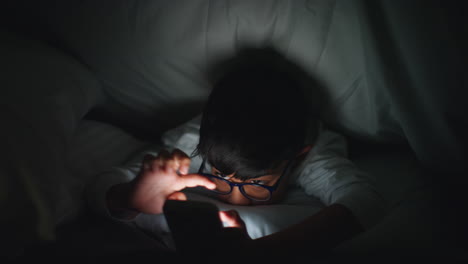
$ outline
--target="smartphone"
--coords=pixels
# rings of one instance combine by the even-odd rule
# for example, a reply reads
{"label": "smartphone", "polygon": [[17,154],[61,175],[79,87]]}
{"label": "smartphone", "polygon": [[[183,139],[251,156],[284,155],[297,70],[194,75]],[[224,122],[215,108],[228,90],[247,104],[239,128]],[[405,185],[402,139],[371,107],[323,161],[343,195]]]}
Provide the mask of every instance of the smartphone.
{"label": "smartphone", "polygon": [[218,237],[221,233],[223,226],[218,213],[218,208],[212,203],[196,201],[188,201],[166,200],[163,210],[165,217],[172,235],[177,252],[184,254],[199,254],[203,251],[202,248],[209,248],[217,246]]}

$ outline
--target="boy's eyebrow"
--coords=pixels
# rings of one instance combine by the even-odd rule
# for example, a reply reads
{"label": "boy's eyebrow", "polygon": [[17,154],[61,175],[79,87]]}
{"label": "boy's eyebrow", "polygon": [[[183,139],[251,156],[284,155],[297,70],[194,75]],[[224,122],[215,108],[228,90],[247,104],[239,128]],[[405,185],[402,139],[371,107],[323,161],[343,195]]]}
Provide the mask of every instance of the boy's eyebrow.
{"label": "boy's eyebrow", "polygon": [[260,175],[253,177],[249,177],[252,179],[258,178],[266,176],[272,176],[272,174],[263,174],[265,175]]}
{"label": "boy's eyebrow", "polygon": [[[270,176],[271,178],[272,174],[263,174],[265,175],[260,175],[252,177],[248,177],[247,179],[257,179],[262,177],[269,176]],[[235,175],[234,178],[237,178]],[[241,178],[243,177],[238,177]]]}
{"label": "boy's eyebrow", "polygon": [[[266,176],[272,176],[271,172],[270,174],[265,174],[252,177],[248,177],[248,179],[255,179]],[[214,169],[223,175],[227,175],[224,173],[223,173],[215,167],[213,167]],[[234,176],[234,178],[241,178],[243,177],[238,177]]]}

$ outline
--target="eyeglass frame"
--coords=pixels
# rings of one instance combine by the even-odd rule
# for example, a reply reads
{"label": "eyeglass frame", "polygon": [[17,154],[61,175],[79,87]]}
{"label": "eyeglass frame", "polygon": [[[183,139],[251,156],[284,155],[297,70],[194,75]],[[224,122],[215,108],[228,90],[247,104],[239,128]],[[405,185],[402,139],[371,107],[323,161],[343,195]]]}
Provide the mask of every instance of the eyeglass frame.
{"label": "eyeglass frame", "polygon": [[[215,175],[208,173],[204,173],[203,171],[205,167],[206,160],[204,158],[198,171],[198,174],[210,178],[215,178],[227,182],[230,187],[229,192],[221,192],[214,189],[210,191],[223,195],[227,195],[231,193],[236,185],[243,196],[251,200],[259,202],[266,202],[271,200],[273,196],[273,192],[277,189],[281,180],[285,174],[289,171],[291,164],[294,159],[290,159],[287,164],[285,168],[283,169],[282,173],[276,182],[273,186],[264,185],[255,183],[236,183]],[[243,187],[246,185],[252,185],[264,188],[268,190],[270,194],[268,199],[258,199],[250,197],[245,191]]]}

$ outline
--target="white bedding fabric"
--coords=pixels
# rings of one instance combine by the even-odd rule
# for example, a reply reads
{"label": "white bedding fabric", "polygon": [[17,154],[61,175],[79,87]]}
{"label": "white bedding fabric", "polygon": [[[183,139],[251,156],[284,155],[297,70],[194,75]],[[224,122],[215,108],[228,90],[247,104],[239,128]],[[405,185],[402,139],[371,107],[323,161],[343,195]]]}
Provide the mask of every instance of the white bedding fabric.
{"label": "white bedding fabric", "polygon": [[[380,222],[386,213],[386,202],[373,185],[370,179],[353,165],[346,157],[346,143],[343,138],[330,131],[322,130],[313,148],[299,167],[291,172],[291,192],[284,201],[277,205],[261,206],[236,206],[213,201],[221,210],[236,209],[246,223],[249,234],[252,238],[258,238],[278,231],[315,213],[325,205],[339,203],[344,205],[351,210],[363,226],[368,229]],[[115,184],[132,180],[140,171],[142,158],[147,152],[155,156],[161,147],[150,147],[149,150],[142,151],[125,166],[112,168],[97,176],[95,181],[89,184],[87,190],[87,196],[89,203],[99,214],[118,220],[110,215],[105,204],[105,194],[110,187]],[[195,149],[198,139],[200,116],[164,134],[162,140],[165,149],[178,148],[190,155]],[[170,238],[164,218],[160,216],[140,215],[135,220],[135,224],[141,228],[158,235],[161,239],[166,240],[166,244],[171,245]],[[198,156],[193,158],[189,172],[196,173],[202,161]],[[188,199],[203,200],[213,200],[196,193],[191,193]]]}
{"label": "white bedding fabric", "polygon": [[[0,205],[3,212],[0,218],[3,234],[11,234],[14,240],[25,241],[35,238],[48,240],[53,238],[55,226],[75,214],[72,177],[66,166],[66,157],[71,141],[80,121],[92,106],[96,105],[101,95],[101,86],[89,70],[70,56],[41,42],[0,30],[0,78],[2,86],[0,100],[2,127],[0,134],[0,140],[2,156],[0,160],[0,194]],[[18,224],[11,226],[12,220]],[[23,231],[28,228],[32,230]]]}
{"label": "white bedding fabric", "polygon": [[109,124],[97,121],[89,120],[82,120],[79,124],[73,136],[67,157],[68,168],[72,171],[75,176],[81,179],[83,183],[93,179],[97,172],[101,171],[110,167],[125,163],[133,154],[137,153],[148,146],[148,142],[137,139],[125,131],[119,128]]}
{"label": "white bedding fabric", "polygon": [[273,45],[293,61],[323,82],[332,101],[331,107],[327,111],[325,118],[343,130],[360,136],[382,140],[402,140],[404,134],[396,121],[395,110],[387,95],[387,84],[383,78],[383,67],[373,42],[369,24],[364,22],[364,15],[360,1],[309,0],[259,1],[242,0],[238,1],[219,0],[141,1],[129,0],[99,1],[86,0],[69,3],[58,3],[57,13],[50,14],[51,20],[61,22],[51,25],[65,44],[84,60],[105,84],[106,94],[124,108],[121,114],[132,114],[136,117],[151,117],[163,124],[186,121],[180,113],[172,113],[168,121],[167,109],[196,102],[204,102],[211,89],[207,70],[245,46]]}
{"label": "white bedding fabric", "polygon": [[89,120],[82,120],[78,126],[69,145],[69,150],[66,157],[67,168],[71,176],[66,183],[67,190],[71,195],[72,199],[67,202],[67,207],[72,209],[74,213],[66,218],[71,219],[77,216],[85,210],[85,202],[84,189],[88,182],[93,181],[96,173],[104,170],[110,167],[125,163],[134,153],[138,153],[143,148],[147,146],[148,142],[142,141],[136,138],[119,128],[105,123]]}
{"label": "white bedding fabric", "polygon": [[[459,50],[450,41],[450,33],[437,15],[427,11],[438,10],[431,1],[427,9],[419,8],[418,2],[396,1],[377,1],[383,9],[373,17],[363,9],[371,1],[321,0],[249,1],[206,0],[156,1],[116,0],[100,1],[87,0],[68,2],[57,1],[46,16],[52,33],[56,33],[57,40],[89,67],[92,72],[68,55],[35,41],[18,37],[2,31],[0,45],[2,93],[0,97],[0,114],[3,125],[0,133],[2,154],[0,172],[0,200],[3,211],[13,212],[0,218],[5,232],[22,232],[26,226],[33,230],[28,233],[51,239],[54,226],[75,213],[73,193],[69,192],[72,174],[69,168],[88,175],[102,156],[89,155],[92,161],[81,161],[66,168],[66,157],[77,155],[69,152],[97,154],[102,148],[85,150],[72,141],[82,118],[102,97],[100,82],[104,84],[108,97],[125,106],[125,110],[112,112],[117,115],[153,117],[154,112],[163,125],[165,109],[174,104],[186,104],[205,99],[210,89],[203,71],[218,60],[233,54],[244,44],[272,44],[325,83],[334,102],[327,114],[328,121],[335,123],[345,131],[369,139],[396,140],[406,137],[419,160],[406,163],[403,157],[371,157],[360,164],[378,177],[378,186],[386,198],[404,205],[412,192],[419,194],[415,168],[418,162],[428,168],[451,172],[467,165],[461,159],[467,155],[454,130],[464,124],[456,118],[463,114],[461,101],[459,72],[439,65],[455,65]],[[408,234],[425,219],[413,218],[415,225],[408,224]],[[396,225],[382,232],[395,234]],[[387,45],[384,53],[376,48],[383,44]],[[388,164],[401,164],[388,171]],[[83,146],[93,146],[93,138]],[[24,222],[11,226],[17,218]],[[17,210],[18,205],[31,210]],[[402,219],[411,214],[404,211]],[[373,31],[371,26],[377,26],[379,30]],[[413,214],[417,210],[406,207]]]}
{"label": "white bedding fabric", "polygon": [[[375,186],[378,191],[390,205],[389,214],[380,222],[366,232],[355,238],[342,244],[336,251],[340,253],[368,253],[374,250],[405,250],[409,249],[418,250],[428,250],[434,247],[435,229],[437,225],[438,206],[431,199],[431,194],[427,188],[417,160],[413,154],[408,152],[390,152],[382,151],[377,155],[370,153],[352,160],[355,164],[373,178]],[[305,194],[302,190],[297,188],[290,191],[285,200],[280,204],[272,206],[249,207],[224,204],[193,192],[187,192],[188,198],[196,200],[208,200],[218,205],[221,210],[234,209],[239,211],[241,217],[245,220],[249,234],[254,238],[260,237],[282,229],[320,210],[324,205],[321,201]],[[132,224],[155,235],[171,249],[175,249],[164,215],[152,215],[140,214]],[[194,138],[190,138],[189,131],[198,129],[196,125],[177,127],[178,133],[167,133],[164,141],[166,145],[175,145],[185,151],[190,152]],[[101,183],[94,182],[91,186],[109,186],[116,183],[130,180],[134,175],[126,170],[117,171],[110,169],[95,179],[108,179]],[[102,138],[109,134],[118,134],[122,132],[112,132],[112,128],[105,124],[104,127],[90,130],[103,132],[93,137],[88,137],[89,151],[102,151],[101,147],[92,148],[93,144],[92,138]],[[106,214],[104,202],[104,196],[96,197],[96,193],[89,194],[92,200],[96,198],[99,203],[94,203],[100,213]],[[134,165],[140,161],[145,152],[143,150],[127,162]],[[157,155],[158,145],[145,145],[145,149],[154,149],[153,155]],[[199,160],[195,159],[190,170],[197,169],[200,164]],[[128,146],[122,146],[129,155],[135,152]],[[176,137],[179,133],[186,134],[185,138]],[[88,126],[104,126],[93,122]],[[135,165],[133,169],[138,169],[139,165]],[[113,178],[115,182],[108,180]]]}
{"label": "white bedding fabric", "polygon": [[464,47],[455,43],[456,37],[442,9],[433,1],[426,3],[404,1],[290,0],[277,1],[273,0],[252,1],[248,0],[184,0],[176,1],[158,0],[150,1],[124,0],[86,1],[58,2],[47,15],[50,27],[64,45],[90,67],[104,84],[109,100],[103,107],[119,116],[156,120],[166,129],[189,119],[183,111],[170,111],[184,106],[189,110],[199,111],[211,88],[206,71],[220,60],[233,55],[244,46],[272,45],[301,66],[310,74],[322,81],[332,101],[324,116],[325,120],[334,125],[343,133],[369,139],[400,142],[408,140],[425,167],[462,172],[466,165],[466,152],[462,132],[456,132],[466,123],[462,111],[465,107],[459,96],[465,89],[458,89],[466,82],[462,57]]}

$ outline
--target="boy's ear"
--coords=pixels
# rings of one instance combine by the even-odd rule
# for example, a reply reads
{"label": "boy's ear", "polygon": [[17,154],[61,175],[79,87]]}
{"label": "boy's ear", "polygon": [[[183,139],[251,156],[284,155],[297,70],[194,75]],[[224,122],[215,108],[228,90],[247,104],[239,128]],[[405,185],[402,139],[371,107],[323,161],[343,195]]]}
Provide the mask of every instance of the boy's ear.
{"label": "boy's ear", "polygon": [[311,144],[307,144],[309,145],[304,146],[301,151],[297,154],[297,157],[304,155],[306,155],[313,147],[313,145]]}

